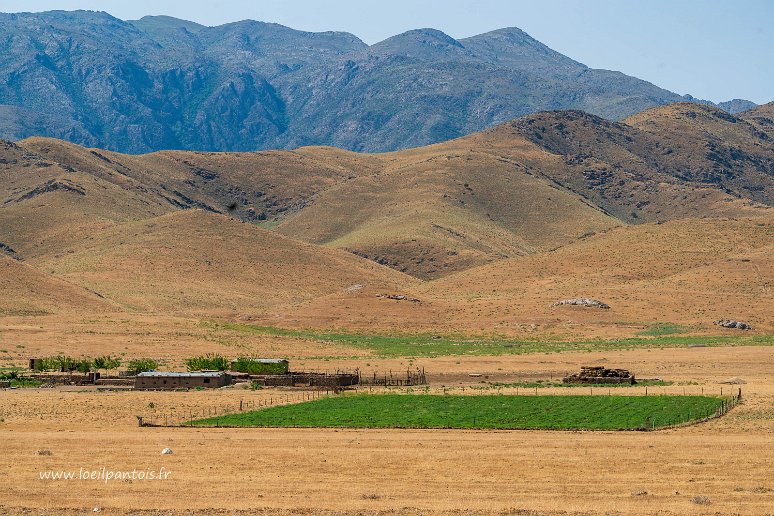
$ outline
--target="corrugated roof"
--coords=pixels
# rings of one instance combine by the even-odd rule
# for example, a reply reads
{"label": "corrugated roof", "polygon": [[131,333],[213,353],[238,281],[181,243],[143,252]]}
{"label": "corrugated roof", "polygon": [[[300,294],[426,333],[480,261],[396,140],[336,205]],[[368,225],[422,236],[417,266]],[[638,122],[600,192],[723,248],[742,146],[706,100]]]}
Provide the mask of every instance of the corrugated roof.
{"label": "corrugated roof", "polygon": [[225,374],[224,372],[164,372],[151,371],[147,372],[143,372],[138,374],[138,376],[143,377],[198,377],[196,378],[205,377],[218,377]]}

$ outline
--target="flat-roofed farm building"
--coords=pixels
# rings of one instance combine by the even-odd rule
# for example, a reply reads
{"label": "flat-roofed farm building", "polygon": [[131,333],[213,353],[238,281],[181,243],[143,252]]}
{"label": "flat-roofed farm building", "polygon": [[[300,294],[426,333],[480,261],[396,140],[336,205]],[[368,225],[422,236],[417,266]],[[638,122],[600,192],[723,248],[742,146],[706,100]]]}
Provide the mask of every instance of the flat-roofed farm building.
{"label": "flat-roofed farm building", "polygon": [[137,375],[134,388],[138,390],[170,390],[196,388],[216,388],[230,385],[232,380],[231,375],[221,372],[144,372]]}

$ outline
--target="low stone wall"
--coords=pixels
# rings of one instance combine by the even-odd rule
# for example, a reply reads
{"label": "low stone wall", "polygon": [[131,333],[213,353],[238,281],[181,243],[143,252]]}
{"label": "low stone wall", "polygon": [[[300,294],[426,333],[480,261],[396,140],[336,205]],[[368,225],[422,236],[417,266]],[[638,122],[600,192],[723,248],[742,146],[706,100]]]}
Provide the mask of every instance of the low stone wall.
{"label": "low stone wall", "polygon": [[100,379],[96,381],[96,386],[134,386],[135,381],[134,376],[130,378],[110,378]]}
{"label": "low stone wall", "polygon": [[88,374],[47,374],[42,373],[38,374],[29,374],[24,376],[25,378],[42,382],[45,384],[62,385],[93,385],[95,382],[94,377]]}
{"label": "low stone wall", "polygon": [[287,386],[285,387],[300,386],[337,387],[356,385],[359,383],[359,375],[346,373],[338,374],[306,373],[300,372],[298,373],[290,373],[282,375],[251,375],[249,379],[260,385],[267,386]]}

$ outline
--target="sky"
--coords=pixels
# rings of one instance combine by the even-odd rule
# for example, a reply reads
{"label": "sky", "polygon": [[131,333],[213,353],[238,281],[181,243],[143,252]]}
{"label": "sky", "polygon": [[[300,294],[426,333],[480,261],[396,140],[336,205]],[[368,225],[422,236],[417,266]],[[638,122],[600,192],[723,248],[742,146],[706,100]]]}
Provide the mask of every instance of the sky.
{"label": "sky", "polygon": [[274,22],[304,31],[346,31],[371,44],[414,28],[436,28],[458,39],[505,27],[518,27],[555,50],[591,67],[622,71],[672,91],[718,102],[740,97],[762,104],[774,100],[774,0],[391,0],[387,1],[339,0],[0,0],[0,12],[12,12],[85,9],[105,11],[121,19],[136,19],[146,15],[169,15],[212,26],[245,19]]}

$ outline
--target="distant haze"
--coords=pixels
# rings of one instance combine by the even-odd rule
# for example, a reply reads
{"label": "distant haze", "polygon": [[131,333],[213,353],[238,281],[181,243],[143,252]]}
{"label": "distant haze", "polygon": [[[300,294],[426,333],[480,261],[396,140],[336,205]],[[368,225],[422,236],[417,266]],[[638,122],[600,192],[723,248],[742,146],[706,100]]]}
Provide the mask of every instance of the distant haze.
{"label": "distant haze", "polygon": [[410,29],[428,27],[439,29],[458,39],[509,26],[519,27],[550,47],[591,67],[616,70],[647,80],[672,91],[718,102],[740,97],[762,104],[774,100],[774,59],[769,51],[774,45],[774,2],[767,0],[740,0],[733,2],[718,0],[654,0],[637,2],[620,0],[545,0],[541,2],[449,0],[438,2],[411,0],[394,0],[386,2],[295,0],[165,1],[136,0],[132,2],[95,0],[9,0],[2,3],[3,12],[88,9],[106,11],[120,19],[137,19],[147,15],[169,15],[211,26],[246,19],[274,22],[305,31],[347,31],[371,44]]}

